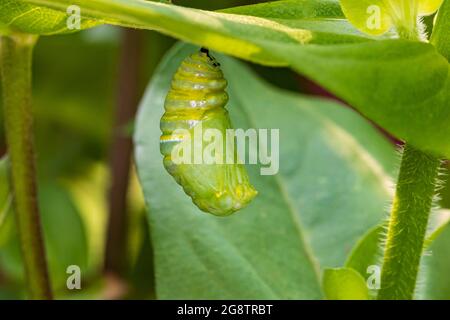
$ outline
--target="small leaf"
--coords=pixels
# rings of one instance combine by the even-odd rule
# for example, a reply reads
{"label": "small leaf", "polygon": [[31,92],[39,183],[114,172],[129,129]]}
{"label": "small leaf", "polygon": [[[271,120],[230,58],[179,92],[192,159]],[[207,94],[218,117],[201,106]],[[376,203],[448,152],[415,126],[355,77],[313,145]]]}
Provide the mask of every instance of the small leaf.
{"label": "small leaf", "polygon": [[365,280],[359,273],[352,269],[346,268],[341,268],[337,269],[328,269],[324,270],[323,279],[323,288],[325,295],[328,300],[368,300],[369,298],[367,286]]}
{"label": "small leaf", "polygon": [[[428,235],[424,244],[425,255],[423,257],[420,269],[423,280],[418,281],[424,285],[419,285],[417,292],[417,297],[428,299],[443,298],[448,291],[450,294],[450,278],[442,277],[442,270],[450,268],[450,259],[447,258],[450,247],[448,243],[450,224],[438,216],[445,216],[444,211],[436,213],[437,220]],[[385,226],[381,225],[370,230],[360,239],[351,252],[347,259],[345,266],[359,272],[361,276],[366,277],[370,273],[368,268],[371,266],[377,266],[381,269],[383,254],[383,242],[385,230]],[[377,290],[369,290],[371,296],[376,296]],[[445,299],[450,299],[448,293]]]}
{"label": "small leaf", "polygon": [[450,300],[450,223],[447,223],[442,229],[431,244],[426,250],[426,253],[423,259],[423,271],[424,280],[420,290],[423,298],[429,300]]}
{"label": "small leaf", "polygon": [[367,274],[368,267],[379,263],[379,260],[382,256],[382,252],[381,248],[383,232],[384,230],[383,226],[376,226],[376,227],[368,231],[361,239],[354,248],[350,254],[345,265],[346,268],[350,268],[354,270],[359,272],[363,276]]}
{"label": "small leaf", "polygon": [[9,196],[10,195],[9,180],[8,172],[9,160],[7,156],[4,156],[4,157],[0,159],[0,211],[1,213],[1,208],[3,208],[6,203]]}
{"label": "small leaf", "polygon": [[435,12],[442,4],[443,0],[387,0],[341,0],[342,9],[346,16],[353,25],[363,32],[373,35],[380,35],[386,33],[392,26],[394,22],[400,26],[404,23],[409,24],[410,19],[416,19],[418,14],[418,16],[429,15]]}
{"label": "small leaf", "polygon": [[[347,259],[345,266],[346,268],[350,268],[358,272],[363,277],[372,277],[372,279],[380,281],[378,277],[381,273],[382,259],[383,255],[382,244],[384,231],[384,227],[380,225],[373,228],[366,233],[359,241],[353,249]],[[370,297],[376,297],[377,293],[376,286],[372,287],[368,287]]]}
{"label": "small leaf", "polygon": [[391,16],[383,0],[340,0],[343,12],[350,22],[362,32],[373,35],[381,35],[387,32],[393,25]]}
{"label": "small leaf", "polygon": [[450,31],[449,33],[450,27],[450,1],[444,2],[437,15],[436,18],[431,39],[431,42],[443,56],[450,60]]}
{"label": "small leaf", "polygon": [[437,11],[442,4],[444,0],[418,0],[418,9],[419,15],[430,15]]}
{"label": "small leaf", "polygon": [[0,248],[9,240],[11,233],[12,216],[11,212],[12,202],[12,196],[9,184],[9,177],[8,170],[9,160],[7,156],[4,156],[0,161]]}

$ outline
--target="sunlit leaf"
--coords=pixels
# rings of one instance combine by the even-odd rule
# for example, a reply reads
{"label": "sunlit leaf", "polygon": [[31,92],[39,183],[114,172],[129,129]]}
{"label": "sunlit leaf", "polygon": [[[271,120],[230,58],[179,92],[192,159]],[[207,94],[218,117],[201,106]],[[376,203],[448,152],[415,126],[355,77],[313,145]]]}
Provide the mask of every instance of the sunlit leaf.
{"label": "sunlit leaf", "polygon": [[439,8],[442,4],[444,0],[417,0],[418,2],[418,8],[419,14],[424,15],[428,15],[432,14],[439,9]]}
{"label": "sunlit leaf", "polygon": [[431,43],[436,46],[439,52],[449,60],[450,58],[450,31],[449,33],[450,27],[450,1],[445,1],[439,11],[436,18],[431,39]]}
{"label": "sunlit leaf", "polygon": [[[284,13],[280,19],[248,16],[239,14],[241,9],[237,8],[230,14],[200,10],[155,2],[150,2],[130,0],[24,0],[29,3],[48,6],[55,9],[64,10],[71,4],[79,5],[82,13],[85,17],[97,19],[112,24],[156,30],[177,38],[233,55],[242,57],[258,63],[273,65],[287,65],[275,57],[271,49],[266,49],[265,44],[288,43],[298,44],[315,43],[336,43],[362,41],[368,41],[367,36],[359,32],[343,19],[335,19],[336,9],[329,11],[332,19],[327,19],[326,12],[318,13],[317,0],[302,0],[304,14],[295,19],[285,19]],[[279,1],[278,8],[287,8],[292,2]],[[247,12],[248,8],[242,7],[243,12]],[[329,0],[321,0],[320,2],[329,3]],[[301,11],[297,4],[297,12]],[[311,20],[310,15],[317,18]],[[259,14],[264,15],[264,10]]]}
{"label": "sunlit leaf", "polygon": [[37,34],[42,34],[46,35],[73,32],[83,29],[90,28],[100,23],[88,20],[84,18],[80,20],[79,26],[71,20],[69,20],[72,15],[77,13],[77,8],[75,7],[66,6],[65,12],[57,11],[42,7],[30,5],[20,0],[2,0],[0,15],[0,32],[4,33],[8,32],[7,28],[11,31],[15,30],[28,33]]}
{"label": "sunlit leaf", "polygon": [[387,32],[392,26],[392,19],[390,15],[390,12],[385,5],[385,1],[381,0],[341,0],[342,9],[345,15],[353,25],[363,32],[373,35],[381,35]]}
{"label": "sunlit leaf", "polygon": [[[431,44],[401,40],[391,40],[369,41],[346,22],[338,19],[342,26],[333,25],[333,19],[319,20],[314,28],[307,18],[298,20],[286,19],[285,9],[280,12],[281,21],[274,18],[276,10],[272,6],[268,13],[272,18],[264,18],[204,11],[157,3],[132,0],[51,0],[23,0],[25,1],[61,9],[71,2],[80,4],[87,16],[102,18],[109,17],[108,23],[118,24],[156,30],[178,38],[235,56],[267,65],[288,65],[317,82],[352,105],[369,118],[398,138],[407,141],[418,149],[440,156],[450,157],[450,127],[447,122],[450,115],[450,75],[448,62]],[[315,8],[305,0],[305,10]],[[283,1],[278,1],[281,8],[287,4]],[[312,17],[321,16],[313,11]],[[317,45],[332,43],[336,45]]]}
{"label": "sunlit leaf", "polygon": [[323,276],[323,288],[325,296],[328,300],[369,300],[368,289],[365,280],[359,273],[352,269],[346,268],[340,268],[338,269],[325,269]]}

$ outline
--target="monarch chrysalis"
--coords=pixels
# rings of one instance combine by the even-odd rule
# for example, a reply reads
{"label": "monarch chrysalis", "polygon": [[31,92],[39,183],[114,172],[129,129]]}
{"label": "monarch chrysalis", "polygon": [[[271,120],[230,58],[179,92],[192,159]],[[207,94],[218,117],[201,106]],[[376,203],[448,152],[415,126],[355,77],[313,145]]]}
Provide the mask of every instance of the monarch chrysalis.
{"label": "monarch chrysalis", "polygon": [[[165,101],[165,112],[161,120],[161,128],[160,147],[165,168],[183,188],[201,210],[220,216],[226,216],[244,207],[256,196],[257,192],[250,183],[245,167],[239,163],[228,164],[229,162],[207,164],[194,162],[186,163],[176,163],[172,157],[174,148],[187,141],[187,136],[176,134],[181,130],[188,132],[190,137],[194,136],[194,131],[200,127],[204,131],[208,129],[218,129],[224,138],[226,129],[231,129],[231,122],[225,106],[228,101],[228,96],[225,90],[227,83],[220,68],[220,64],[213,58],[205,48],[200,51],[189,56],[183,61],[172,79],[171,87]],[[227,141],[223,138],[222,146],[226,147]],[[201,146],[203,152],[205,147]]]}

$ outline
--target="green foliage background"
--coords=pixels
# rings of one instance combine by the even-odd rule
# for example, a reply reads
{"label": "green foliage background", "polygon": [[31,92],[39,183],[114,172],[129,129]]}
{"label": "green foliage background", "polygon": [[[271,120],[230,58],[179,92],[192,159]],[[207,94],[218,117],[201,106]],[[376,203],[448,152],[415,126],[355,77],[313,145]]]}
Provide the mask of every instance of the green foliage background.
{"label": "green foliage background", "polygon": [[[130,123],[137,148],[136,161],[143,192],[134,173],[129,194],[131,234],[127,278],[130,288],[126,298],[274,298],[299,299],[342,298],[342,280],[347,284],[345,298],[361,298],[369,294],[361,291],[361,277],[367,278],[367,266],[377,262],[380,228],[392,195],[389,185],[398,165],[394,145],[364,117],[340,103],[298,94],[307,90],[294,71],[307,76],[344,100],[392,134],[433,153],[448,157],[450,153],[448,117],[449,85],[449,63],[431,45],[390,39],[390,33],[377,41],[356,31],[345,21],[336,1],[287,1],[291,9],[283,10],[279,3],[227,9],[223,12],[252,15],[245,21],[217,13],[178,8],[160,8],[149,3],[142,12],[125,0],[116,0],[115,21],[102,17],[101,1],[89,1],[89,17],[104,22],[160,31],[176,38],[215,49],[230,85],[230,113],[236,127],[281,128],[281,171],[279,176],[264,178],[257,174],[258,168],[248,168],[260,195],[251,206],[225,221],[200,213],[163,169],[158,149],[159,119],[171,76],[182,59],[197,47],[179,44],[162,59],[175,40],[152,31],[145,32],[141,80],[142,93],[149,81],[136,123]],[[95,298],[107,296],[108,285],[101,273],[107,210],[106,197],[110,179],[107,168],[117,87],[120,27],[100,26],[80,33],[41,37],[35,52],[34,79],[34,109],[41,208],[53,286],[59,298]],[[0,236],[0,298],[24,298],[22,268],[4,171],[8,163],[2,162],[0,180]],[[436,240],[427,248],[432,254],[424,259],[423,283],[417,297],[431,299],[450,299],[450,235],[445,210],[435,213],[430,237]],[[65,290],[66,268],[71,263],[83,267],[84,288],[79,294]],[[252,2],[253,1],[174,1],[179,5],[218,10]],[[59,21],[50,26],[42,20],[46,30],[36,27],[35,32],[52,33],[63,30]],[[442,192],[442,205],[449,208],[450,198],[448,188]],[[218,52],[262,64],[266,67],[241,62]],[[7,21],[14,12],[3,9],[0,20]],[[5,154],[4,138],[2,129],[0,148]],[[52,5],[57,9],[67,1],[59,0]],[[344,266],[354,268],[359,274],[343,269],[336,269]],[[27,24],[25,17],[15,25]],[[89,27],[94,24],[86,20],[84,26]]]}

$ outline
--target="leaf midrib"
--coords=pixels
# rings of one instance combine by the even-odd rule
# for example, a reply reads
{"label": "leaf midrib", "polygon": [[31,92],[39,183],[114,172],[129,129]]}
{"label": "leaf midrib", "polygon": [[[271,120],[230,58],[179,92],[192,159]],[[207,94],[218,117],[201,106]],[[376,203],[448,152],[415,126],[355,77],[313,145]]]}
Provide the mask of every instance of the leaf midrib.
{"label": "leaf midrib", "polygon": [[[314,251],[310,243],[306,238],[306,233],[303,228],[300,217],[300,214],[297,209],[293,203],[289,194],[284,187],[283,180],[278,173],[273,179],[283,198],[288,210],[290,216],[296,230],[297,236],[304,249],[305,256],[307,257],[314,272],[317,286],[321,291],[320,278],[321,280],[320,270],[320,266],[314,254]],[[242,107],[241,109],[248,121],[250,125],[255,128],[257,127],[253,122],[248,109],[246,107],[246,103],[245,105],[238,95],[237,97],[240,101]]]}

